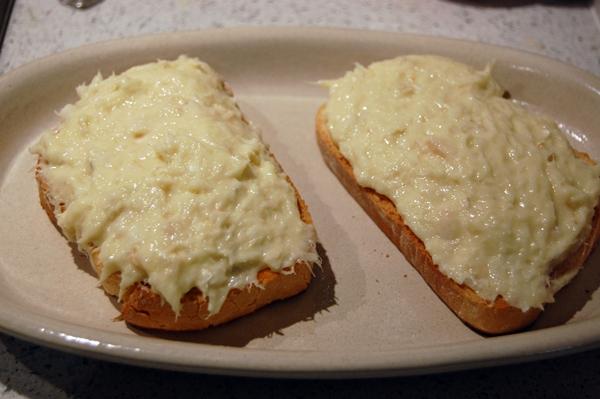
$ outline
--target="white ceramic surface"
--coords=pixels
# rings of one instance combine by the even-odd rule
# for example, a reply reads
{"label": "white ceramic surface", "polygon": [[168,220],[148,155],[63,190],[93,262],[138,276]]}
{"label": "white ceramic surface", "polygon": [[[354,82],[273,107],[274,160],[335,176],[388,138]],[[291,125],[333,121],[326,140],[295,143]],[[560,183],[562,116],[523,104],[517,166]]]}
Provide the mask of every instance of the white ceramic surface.
{"label": "white ceramic surface", "polygon": [[[328,29],[244,28],[161,35],[102,43],[66,52],[27,65],[0,78],[0,291],[0,329],[38,343],[99,358],[163,368],[240,375],[329,377],[416,374],[533,359],[588,348],[600,344],[600,286],[599,253],[592,256],[583,272],[558,297],[529,331],[500,337],[483,337],[463,325],[442,303],[333,177],[322,161],[314,139],[314,114],[327,95],[314,81],[339,76],[356,62],[364,63],[408,53],[433,53],[449,56],[480,67],[495,59],[495,77],[517,99],[528,102],[565,124],[575,146],[600,160],[600,79],[582,71],[532,54],[469,42],[401,34]],[[74,88],[100,71],[106,74],[159,58],[173,58],[182,53],[199,57],[217,69],[231,85],[249,119],[262,129],[264,137],[309,204],[327,261],[306,293],[224,326],[198,333],[172,334],[143,332],[112,320],[119,312],[99,287],[88,264],[62,238],[39,206],[32,168],[35,159],[26,150],[43,131],[56,123],[55,111],[75,98]]]}

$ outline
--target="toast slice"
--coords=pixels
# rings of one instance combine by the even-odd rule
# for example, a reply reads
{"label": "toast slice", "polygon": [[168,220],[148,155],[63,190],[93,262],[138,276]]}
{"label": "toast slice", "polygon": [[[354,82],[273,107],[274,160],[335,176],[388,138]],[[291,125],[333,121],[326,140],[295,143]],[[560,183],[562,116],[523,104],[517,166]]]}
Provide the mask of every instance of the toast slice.
{"label": "toast slice", "polygon": [[245,119],[226,83],[210,66],[196,59],[181,55],[177,60],[156,62],[138,66],[105,79],[99,74],[89,84],[78,87],[79,101],[62,108],[60,128],[45,134],[30,150],[37,155],[36,176],[41,204],[51,220],[68,240],[75,241],[87,256],[101,280],[105,292],[119,298],[122,320],[140,327],[169,330],[196,330],[223,323],[251,312],[274,301],[292,296],[304,290],[312,279],[312,263],[318,263],[316,236],[307,207],[294,186],[260,138],[260,133]]}
{"label": "toast slice", "polygon": [[[215,326],[248,314],[272,302],[294,296],[307,288],[312,278],[311,264],[298,262],[282,270],[286,273],[278,273],[271,270],[266,266],[257,275],[258,286],[253,284],[241,289],[231,289],[219,311],[213,314],[208,312],[208,302],[200,290],[193,288],[182,297],[180,313],[176,315],[169,304],[147,284],[142,282],[134,283],[122,297],[120,319],[139,327],[172,331],[200,330],[211,326]],[[45,160],[39,158],[35,175],[38,186],[40,204],[58,230],[61,230],[57,223],[51,190],[40,171]],[[108,295],[117,297],[119,293],[120,272],[111,275],[102,282],[102,286]],[[311,216],[305,203],[289,179],[295,192],[300,216],[304,223],[312,224]],[[98,247],[85,254],[99,277],[103,268]],[[58,205],[64,208],[64,203]]]}
{"label": "toast slice", "polygon": [[[316,121],[316,131],[317,141],[323,157],[327,165],[347,190],[379,227],[398,248],[434,291],[462,321],[479,331],[490,334],[503,334],[521,329],[532,323],[540,314],[541,310],[537,308],[531,308],[525,312],[508,304],[503,298],[499,296],[493,303],[484,299],[468,286],[459,284],[442,273],[434,263],[423,243],[404,222],[391,200],[371,189],[360,186],[355,177],[352,166],[339,150],[336,144],[332,139],[328,130],[324,104],[317,112]],[[596,207],[592,222],[592,227],[588,236],[564,261],[555,267],[551,277],[558,278],[570,271],[580,268],[597,244],[600,234],[600,213]],[[578,156],[593,164],[593,162],[586,153],[577,153]]]}

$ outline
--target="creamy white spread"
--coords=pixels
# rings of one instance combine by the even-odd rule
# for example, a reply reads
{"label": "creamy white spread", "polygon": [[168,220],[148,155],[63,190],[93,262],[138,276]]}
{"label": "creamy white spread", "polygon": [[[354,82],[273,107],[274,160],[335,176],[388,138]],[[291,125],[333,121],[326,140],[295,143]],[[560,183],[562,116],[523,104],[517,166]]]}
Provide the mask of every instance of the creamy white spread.
{"label": "creamy white spread", "polygon": [[230,289],[257,283],[257,272],[266,267],[278,272],[291,273],[287,268],[299,261],[314,262],[318,260],[315,248],[316,236],[313,226],[301,220],[294,190],[260,138],[258,131],[245,121],[233,98],[225,90],[221,78],[205,63],[183,56],[174,61],[161,61],[132,68],[121,74],[104,79],[98,74],[89,84],[78,87],[79,101],[60,110],[61,123],[57,130],[44,134],[32,150],[44,160],[42,172],[51,189],[56,204],[66,203],[64,212],[55,206],[58,223],[65,235],[86,251],[99,247],[103,279],[116,272],[121,272],[121,295],[134,282],[145,281],[178,313],[182,295],[195,286],[209,299],[209,312],[214,313],[219,310]]}
{"label": "creamy white spread", "polygon": [[458,283],[467,285],[490,302],[500,295],[510,304],[524,310],[553,301],[553,295],[576,274],[576,270],[554,280],[550,277],[553,267],[588,234],[600,190],[600,169],[578,158],[555,123],[547,118],[528,111],[518,104],[502,97],[503,89],[490,77],[490,68],[480,71],[445,58],[434,56],[407,56],[372,64],[367,68],[359,66],[338,80],[325,82],[331,94],[326,109],[329,132],[343,154],[350,162],[359,184],[373,189],[391,199],[407,224],[422,241],[441,271]]}

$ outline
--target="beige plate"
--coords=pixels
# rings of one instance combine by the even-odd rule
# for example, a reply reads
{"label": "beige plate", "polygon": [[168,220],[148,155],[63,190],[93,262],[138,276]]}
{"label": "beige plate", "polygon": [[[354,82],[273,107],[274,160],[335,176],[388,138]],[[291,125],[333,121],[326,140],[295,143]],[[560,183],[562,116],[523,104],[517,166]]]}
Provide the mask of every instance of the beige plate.
{"label": "beige plate", "polygon": [[[600,80],[592,75],[548,59],[508,49],[455,40],[377,32],[318,29],[253,29],[244,28],[161,35],[102,43],[59,54],[22,67],[0,78],[0,325],[4,331],[38,343],[94,357],[163,368],[238,375],[335,377],[416,374],[527,360],[589,348],[600,342],[600,286],[599,251],[593,256],[580,276],[558,296],[557,305],[550,305],[538,323],[528,332],[493,338],[483,337],[463,325],[442,303],[341,186],[322,161],[314,138],[314,114],[327,95],[315,81],[339,76],[354,65],[410,53],[431,53],[449,56],[480,67],[495,59],[494,75],[516,98],[536,105],[568,126],[573,145],[600,160]],[[103,292],[85,260],[78,256],[53,227],[39,205],[32,170],[34,159],[26,149],[44,130],[56,124],[55,110],[75,99],[74,88],[100,71],[106,74],[160,58],[171,59],[183,53],[208,61],[229,81],[249,118],[263,130],[264,136],[310,206],[327,261],[308,292],[221,327],[200,333],[172,334],[149,333],[129,328],[125,323],[112,320],[119,313]]]}

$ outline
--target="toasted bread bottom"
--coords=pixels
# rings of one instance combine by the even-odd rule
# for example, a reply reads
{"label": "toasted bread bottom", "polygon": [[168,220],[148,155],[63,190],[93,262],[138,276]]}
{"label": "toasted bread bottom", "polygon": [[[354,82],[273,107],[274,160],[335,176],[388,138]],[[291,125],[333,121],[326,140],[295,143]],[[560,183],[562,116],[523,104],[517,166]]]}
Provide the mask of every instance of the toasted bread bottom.
{"label": "toasted bread bottom", "polygon": [[[258,285],[251,285],[241,289],[231,289],[221,308],[217,313],[209,315],[207,300],[197,288],[192,289],[182,297],[180,314],[176,315],[168,303],[147,284],[140,282],[133,284],[122,297],[120,319],[139,327],[175,331],[198,330],[224,323],[252,312],[274,301],[290,297],[301,292],[307,288],[312,278],[311,266],[304,262],[300,262],[284,269],[285,274],[272,271],[266,266],[257,274]],[[41,205],[54,225],[60,230],[55,217],[51,191],[41,172],[41,160],[37,160],[36,175]],[[110,295],[117,296],[119,292],[120,273],[116,272],[102,282],[103,289]],[[298,207],[302,221],[311,225],[312,221],[308,208],[296,189],[288,178],[296,194]],[[100,257],[100,249],[95,248],[87,255],[99,277],[103,266]],[[64,203],[57,206],[64,207]]]}
{"label": "toasted bread bottom", "polygon": [[[518,330],[531,324],[541,313],[540,309],[532,308],[525,312],[510,305],[500,296],[493,302],[485,300],[468,286],[459,284],[442,273],[434,263],[423,243],[404,222],[391,200],[371,189],[360,186],[355,177],[350,162],[344,157],[331,137],[328,130],[325,109],[322,105],[316,116],[316,134],[319,147],[327,165],[354,198],[379,227],[398,248],[434,291],[463,322],[480,331],[491,334],[500,334]],[[556,278],[570,271],[581,267],[597,243],[600,236],[600,220],[598,207],[596,207],[590,234],[577,249],[572,252],[564,261],[555,267],[551,277]],[[579,153],[577,155],[592,163],[587,154]]]}

